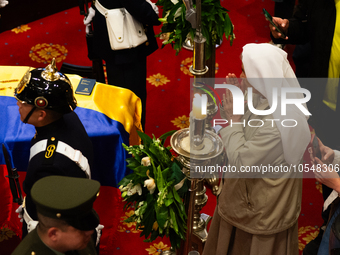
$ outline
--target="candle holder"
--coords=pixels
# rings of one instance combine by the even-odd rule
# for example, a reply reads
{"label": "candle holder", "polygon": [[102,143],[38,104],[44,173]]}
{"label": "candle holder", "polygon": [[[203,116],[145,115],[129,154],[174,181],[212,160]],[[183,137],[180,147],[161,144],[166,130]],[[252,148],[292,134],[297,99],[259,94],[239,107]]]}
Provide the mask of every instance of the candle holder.
{"label": "candle holder", "polygon": [[204,147],[204,142],[203,144],[204,138],[206,121],[206,117],[202,119],[198,119],[193,116],[193,112],[191,112],[190,115],[190,136],[189,138],[192,143],[190,143],[190,149],[195,151],[199,151],[203,149]]}
{"label": "candle holder", "polygon": [[208,130],[212,131],[214,130],[211,124],[214,117],[217,113],[218,111],[218,107],[216,103],[210,98],[208,99],[207,110],[207,117],[206,126],[205,126]]}
{"label": "candle holder", "polygon": [[205,65],[205,44],[206,40],[203,36],[201,32],[197,31],[194,40],[194,48],[193,65],[189,67],[189,71],[196,77],[197,76],[201,76],[208,72],[209,68]]}
{"label": "candle holder", "polygon": [[[185,48],[187,50],[192,51],[194,50],[193,41],[190,37],[187,37],[184,42],[183,44],[183,48]],[[220,43],[215,45],[216,48],[219,48],[221,45],[223,41],[224,40],[220,40]]]}
{"label": "candle holder", "polygon": [[207,174],[196,170],[211,165],[223,153],[224,149],[222,140],[218,135],[211,131],[205,129],[205,125],[206,117],[204,120],[196,119],[190,113],[190,128],[182,129],[174,133],[170,139],[170,143],[173,149],[178,155],[177,159],[183,166],[183,172],[191,182],[191,188],[188,197],[185,202],[188,214],[187,234],[185,243],[181,249],[177,254],[187,254],[193,247],[197,250],[202,252],[204,243],[206,242],[208,234],[206,227],[210,218],[200,214],[200,210],[204,207],[207,202],[208,198],[206,194],[206,190],[203,184],[203,180],[207,178]]}

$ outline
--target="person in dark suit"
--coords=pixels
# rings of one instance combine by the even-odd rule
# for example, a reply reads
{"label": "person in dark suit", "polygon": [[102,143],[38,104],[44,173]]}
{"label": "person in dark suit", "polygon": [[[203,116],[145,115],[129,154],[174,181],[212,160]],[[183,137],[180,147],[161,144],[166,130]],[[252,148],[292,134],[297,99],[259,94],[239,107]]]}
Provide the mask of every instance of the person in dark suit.
{"label": "person in dark suit", "polygon": [[91,168],[93,161],[93,152],[92,143],[85,129],[74,110],[77,104],[76,100],[74,97],[71,83],[65,75],[57,71],[54,60],[52,63],[45,68],[38,68],[27,72],[15,90],[15,95],[19,109],[20,117],[23,122],[34,126],[36,130],[36,134],[31,141],[30,158],[25,179],[23,183],[23,189],[26,195],[24,208],[19,207],[17,212],[24,217],[23,228],[23,237],[36,226],[38,220],[36,210],[31,195],[31,189],[35,182],[46,176],[55,175],[59,175],[83,178],[91,178]]}
{"label": "person in dark suit", "polygon": [[[146,85],[146,79],[147,57],[149,55],[159,48],[154,33],[153,26],[160,25],[161,23],[158,19],[158,7],[153,3],[142,0],[99,0],[100,4],[107,9],[125,8],[135,19],[143,24],[146,36],[147,36],[147,41],[135,48],[119,50],[112,50],[110,44],[105,17],[96,9],[95,2],[92,6],[95,11],[93,21],[93,52],[96,57],[104,60],[106,64],[107,79],[109,84],[129,89],[135,93],[142,100],[142,126],[145,131],[145,115],[147,94]],[[87,24],[93,16],[88,19],[86,20]]]}
{"label": "person in dark suit", "polygon": [[[279,34],[270,24],[274,43],[295,44],[301,44],[310,43],[310,53],[311,57],[309,63],[309,73],[308,77],[317,78],[339,78],[339,73],[332,70],[340,70],[339,60],[335,57],[339,55],[339,48],[335,47],[338,40],[340,27],[336,25],[337,8],[334,0],[323,1],[321,0],[312,1],[306,0],[300,0],[297,6],[293,17],[289,19],[282,19],[278,17],[273,17],[273,20],[283,31],[288,36],[284,39],[280,39]],[[310,121],[311,126],[315,129],[318,136],[324,144],[334,149],[340,150],[340,133],[338,132],[340,125],[340,111],[337,106],[339,99],[334,102],[326,102],[325,97],[327,93],[327,82],[320,81],[319,83],[313,83],[306,87],[312,94],[312,98],[308,103],[308,107],[312,114]]]}
{"label": "person in dark suit", "polygon": [[[340,28],[337,18],[340,14],[339,4],[339,0],[299,0],[296,10],[292,18],[288,19],[283,19],[279,17],[273,17],[273,21],[285,34],[287,38],[280,38],[281,34],[274,28],[270,24],[273,42],[283,44],[306,44],[306,48],[304,48],[307,52],[304,62],[308,69],[308,77],[313,78],[326,78],[320,79],[308,80],[306,85],[302,85],[311,92],[311,99],[307,104],[308,108],[312,114],[309,123],[315,130],[316,135],[321,139],[326,146],[336,150],[340,150],[340,93],[338,81],[340,77],[340,49],[339,45],[340,37]],[[318,237],[307,244],[303,252],[305,255],[316,254],[321,240],[324,229],[329,217],[329,209],[321,213],[324,221],[323,225],[320,230]],[[323,184],[323,197],[325,201],[332,191],[332,190]],[[301,66],[301,57],[298,66]],[[301,85],[304,80],[300,80]]]}
{"label": "person in dark suit", "polygon": [[73,254],[86,255],[96,255],[95,242],[96,244],[95,233],[95,229],[99,222],[99,217],[93,208],[93,204],[99,193],[100,183],[97,181],[86,179],[61,176],[49,176],[41,179],[34,184],[31,191],[32,197],[37,209],[39,220],[37,227],[27,235],[14,251],[11,255],[40,255],[38,254],[49,255],[62,254],[69,255]]}

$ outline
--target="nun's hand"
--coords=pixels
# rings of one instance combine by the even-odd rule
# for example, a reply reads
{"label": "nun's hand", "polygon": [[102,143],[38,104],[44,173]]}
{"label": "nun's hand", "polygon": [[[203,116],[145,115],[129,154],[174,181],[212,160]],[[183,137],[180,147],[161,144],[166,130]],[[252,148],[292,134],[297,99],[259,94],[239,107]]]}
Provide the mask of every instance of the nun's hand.
{"label": "nun's hand", "polygon": [[[229,124],[231,120],[234,122],[238,122],[241,120],[242,116],[243,115],[234,115],[233,112],[233,99],[231,91],[228,89],[226,89],[226,93],[224,94],[223,95],[223,101],[222,99],[223,105],[223,109],[226,120],[227,118],[227,120]],[[239,83],[238,79],[234,73],[228,73],[228,75],[226,77],[226,84],[230,84],[236,86],[241,89],[244,94],[244,89],[242,84],[240,83]]]}
{"label": "nun's hand", "polygon": [[338,173],[334,170],[336,169],[332,169],[322,162],[319,158],[315,157],[313,162],[315,168],[314,173],[316,180],[327,186],[332,189],[340,193],[340,179]]}
{"label": "nun's hand", "polygon": [[228,89],[226,89],[226,93],[224,94],[223,95],[223,108],[225,115],[226,118],[229,124],[232,120],[233,123],[241,121],[242,115],[234,115],[233,112],[233,99],[231,91]]}
{"label": "nun's hand", "polygon": [[239,81],[235,74],[233,73],[228,73],[228,75],[226,77],[226,84],[230,84],[236,86],[241,89],[244,94],[244,90],[245,90],[243,85],[241,84],[243,83],[239,83]]}

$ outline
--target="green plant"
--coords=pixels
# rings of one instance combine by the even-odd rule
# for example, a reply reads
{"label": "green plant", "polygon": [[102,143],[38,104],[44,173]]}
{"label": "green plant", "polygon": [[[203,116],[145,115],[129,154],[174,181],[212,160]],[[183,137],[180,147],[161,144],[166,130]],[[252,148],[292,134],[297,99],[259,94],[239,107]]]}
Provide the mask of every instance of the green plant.
{"label": "green plant", "polygon": [[[157,36],[164,39],[163,45],[171,44],[176,51],[176,56],[182,48],[183,43],[189,35],[193,41],[196,31],[197,30],[192,28],[190,23],[185,18],[186,12],[186,8],[183,1],[173,0],[158,0],[156,4],[162,7],[163,11],[162,16],[160,20],[163,24],[160,32]],[[201,18],[201,30],[202,34],[206,39],[206,59],[209,59],[211,55],[211,47],[219,44],[223,37],[223,34],[229,40],[231,46],[235,36],[233,32],[234,27],[228,15],[228,10],[221,6],[220,0],[202,0],[201,3],[202,7]],[[194,0],[194,8],[196,2]]]}
{"label": "green plant", "polygon": [[123,147],[133,156],[125,161],[129,162],[127,167],[133,170],[133,173],[126,176],[119,183],[121,192],[127,208],[134,208],[134,214],[124,221],[127,222],[136,222],[136,229],[142,230],[141,236],[145,236],[146,241],[153,241],[159,236],[169,236],[172,247],[177,248],[180,246],[180,242],[185,239],[187,217],[183,201],[184,196],[188,190],[189,182],[181,170],[181,167],[171,152],[171,147],[165,147],[164,143],[167,137],[173,134],[176,131],[171,131],[156,139],[155,137],[151,138],[147,135],[141,132],[137,132],[142,141],[142,145],[127,146],[123,143]]}

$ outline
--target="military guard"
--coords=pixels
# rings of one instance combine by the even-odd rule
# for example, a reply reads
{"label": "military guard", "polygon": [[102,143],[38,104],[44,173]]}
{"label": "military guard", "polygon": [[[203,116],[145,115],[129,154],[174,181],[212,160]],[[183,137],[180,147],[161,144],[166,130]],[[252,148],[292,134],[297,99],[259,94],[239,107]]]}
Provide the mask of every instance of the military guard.
{"label": "military guard", "polygon": [[95,229],[99,223],[99,218],[92,205],[99,194],[100,186],[100,182],[83,178],[77,178],[61,176],[48,176],[37,181],[33,186],[31,192],[31,197],[36,206],[39,222],[36,228],[29,233],[22,241],[11,255],[47,255],[66,254],[64,255],[79,254],[90,255],[97,254],[95,247]]}
{"label": "military guard", "polygon": [[23,208],[19,207],[17,212],[24,217],[23,232],[23,237],[37,225],[37,216],[35,207],[32,200],[30,191],[34,183],[41,178],[47,176],[56,175],[85,178],[91,178],[91,167],[93,159],[93,152],[92,143],[82,124],[74,110],[77,105],[70,80],[63,74],[57,71],[54,58],[51,64],[44,68],[39,68],[27,71],[15,91],[15,96],[18,102],[20,117],[23,122],[35,126],[36,133],[31,142],[30,157],[26,177],[23,183],[23,189],[26,194],[26,197]]}

